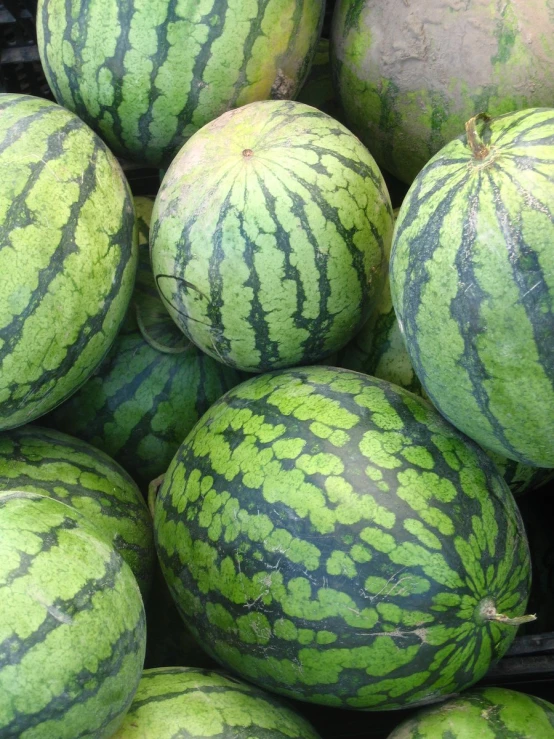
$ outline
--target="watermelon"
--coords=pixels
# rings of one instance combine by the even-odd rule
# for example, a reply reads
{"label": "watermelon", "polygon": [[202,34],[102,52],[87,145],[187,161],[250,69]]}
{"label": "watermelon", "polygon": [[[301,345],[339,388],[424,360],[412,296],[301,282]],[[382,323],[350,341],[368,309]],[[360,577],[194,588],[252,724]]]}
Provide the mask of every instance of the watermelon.
{"label": "watermelon", "polygon": [[549,174],[554,164],[554,110],[535,109],[509,114],[493,120],[480,116],[468,121],[467,134],[445,146],[418,175],[400,209],[391,253],[390,280],[393,303],[414,369],[434,406],[459,429],[486,448],[518,462],[539,467],[554,467],[554,281],[553,239],[554,183]]}
{"label": "watermelon", "polygon": [[484,110],[495,116],[532,107],[554,107],[554,80],[550,71],[554,63],[554,16],[545,0],[532,0],[504,3],[482,0],[478,2],[444,2],[440,0],[418,0],[417,6],[402,0],[379,2],[372,0],[338,0],[333,20],[331,54],[337,91],[349,125],[369,148],[379,165],[409,184],[431,157],[453,138],[463,133],[465,121]]}
{"label": "watermelon", "polygon": [[178,329],[165,308],[157,292],[150,263],[148,242],[149,226],[153,201],[147,198],[135,198],[139,236],[139,265],[136,285],[127,319],[109,354],[90,380],[74,395],[46,418],[45,423],[84,440],[103,450],[120,463],[133,477],[145,492],[150,481],[165,472],[179,446],[197,420],[218,397],[243,379],[237,371],[221,364],[197,349]]}
{"label": "watermelon", "polygon": [[221,664],[266,689],[306,701],[350,708],[389,709],[418,704],[467,687],[484,675],[491,661],[504,655],[522,621],[530,585],[529,553],[521,519],[512,495],[489,458],[418,397],[391,384],[350,371],[316,366],[266,374],[243,383],[218,400],[189,434],[169,468],[156,502],[154,523],[156,547],[164,575],[183,618],[203,647]]}
{"label": "watermelon", "polygon": [[542,699],[504,688],[493,687],[473,691],[439,705],[424,710],[404,722],[389,735],[388,739],[474,739],[479,736],[488,739],[554,739],[554,705]]}
{"label": "watermelon", "polygon": [[325,0],[260,0],[256,2],[233,2],[229,0],[152,0],[147,3],[131,0],[123,5],[117,0],[74,0],[69,7],[64,0],[40,0],[37,12],[37,29],[39,52],[48,82],[58,102],[76,113],[103,137],[116,154],[152,166],[166,166],[187,139],[197,130],[226,111],[257,100],[294,98],[308,73],[322,24]]}
{"label": "watermelon", "polygon": [[231,739],[318,739],[318,735],[308,722],[271,696],[230,676],[213,671],[188,668],[168,667],[160,669],[145,670],[133,703],[119,731],[114,735],[114,739],[137,739],[141,737],[155,737],[159,739],[171,739],[182,736],[188,739]]}
{"label": "watermelon", "polygon": [[0,491],[13,489],[34,492],[56,499],[78,510],[97,528],[97,532],[116,549],[133,571],[144,598],[148,595],[152,579],[155,556],[151,517],[140,491],[124,470],[104,453],[81,441],[50,429],[30,425],[0,434]]}
{"label": "watermelon", "polygon": [[98,537],[96,529],[73,508],[49,497],[23,492],[5,491],[0,494],[0,736],[24,739],[74,739],[78,737],[110,738],[119,726],[131,702],[141,676],[145,649],[145,617],[140,591],[129,567],[113,547]]}
{"label": "watermelon", "polygon": [[302,103],[287,101],[264,101],[227,113],[193,136],[172,163],[162,183],[153,212],[151,244],[153,267],[157,285],[172,317],[184,333],[207,354],[230,366],[252,372],[318,361],[343,346],[363,323],[383,287],[392,235],[392,211],[386,186],[371,156],[356,137],[334,119]]}
{"label": "watermelon", "polygon": [[4,283],[0,303],[0,430],[27,423],[55,407],[86,381],[107,352],[123,320],[131,295],[137,260],[134,211],[131,194],[119,164],[100,139],[73,114],[51,102],[25,95],[1,94],[0,99],[0,271]]}

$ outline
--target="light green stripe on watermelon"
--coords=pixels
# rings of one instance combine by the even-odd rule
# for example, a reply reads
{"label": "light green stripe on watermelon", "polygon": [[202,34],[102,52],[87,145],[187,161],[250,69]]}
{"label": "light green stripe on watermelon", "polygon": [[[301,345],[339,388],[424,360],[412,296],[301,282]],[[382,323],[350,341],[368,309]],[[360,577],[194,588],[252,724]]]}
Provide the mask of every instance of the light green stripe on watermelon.
{"label": "light green stripe on watermelon", "polygon": [[478,739],[554,739],[554,705],[540,698],[503,688],[492,687],[468,692],[457,698],[425,710],[408,719],[390,734],[388,739]]}
{"label": "light green stripe on watermelon", "polygon": [[554,84],[550,71],[554,62],[554,15],[545,0],[499,3],[485,1],[452,3],[439,0],[419,0],[417,14],[402,0],[375,2],[371,0],[338,0],[332,27],[332,56],[337,90],[349,125],[371,151],[379,165],[409,184],[431,157],[453,138],[463,133],[465,121],[484,110],[495,116],[536,106],[554,106]]}
{"label": "light green stripe on watermelon", "polygon": [[389,709],[411,705],[464,689],[485,675],[491,661],[503,655],[512,641],[529,594],[530,566],[526,537],[517,507],[504,481],[484,452],[444,421],[425,401],[389,383],[337,368],[310,367],[263,375],[240,385],[218,400],[189,434],[169,468],[156,503],[154,525],[157,550],[164,574],[184,619],[205,649],[224,665],[268,690],[317,703],[356,708]]}
{"label": "light green stripe on watermelon", "polygon": [[0,491],[14,489],[38,493],[48,496],[73,507],[86,517],[97,529],[100,535],[114,547],[132,569],[144,597],[148,595],[152,579],[155,555],[150,514],[138,487],[122,468],[104,453],[84,442],[53,430],[30,425],[0,434]]}
{"label": "light green stripe on watermelon", "polygon": [[0,736],[22,739],[74,739],[79,736],[109,739],[118,728],[130,704],[140,679],[145,650],[145,618],[141,595],[130,569],[113,548],[98,537],[96,529],[73,508],[50,498],[22,492],[2,492],[0,496]]}
{"label": "light green stripe on watermelon", "polygon": [[47,417],[46,424],[84,440],[103,450],[120,463],[137,482],[145,494],[149,482],[165,472],[178,447],[199,418],[218,397],[243,379],[241,374],[202,353],[178,329],[165,308],[156,289],[148,251],[148,234],[153,201],[146,198],[135,198],[139,236],[139,263],[136,286],[125,323],[109,354],[93,376],[79,391]]}
{"label": "light green stripe on watermelon", "polygon": [[264,101],[231,112],[202,128],[182,149],[165,176],[154,206],[151,242],[152,261],[158,287],[172,317],[192,341],[213,358],[245,371],[260,372],[275,368],[318,361],[345,345],[367,318],[383,287],[392,232],[392,213],[386,185],[371,156],[355,136],[331,117],[306,105],[290,101]]}
{"label": "light green stripe on watermelon", "polygon": [[147,4],[132,0],[123,4],[117,0],[76,0],[70,7],[62,0],[41,0],[37,13],[37,30],[40,55],[48,81],[58,102],[75,112],[102,136],[116,154],[155,166],[167,165],[188,138],[197,130],[229,109],[267,98],[285,99],[295,97],[308,72],[323,20],[325,0],[262,0],[238,3],[227,0],[153,0]]}
{"label": "light green stripe on watermelon", "polygon": [[554,164],[554,112],[549,109],[535,109],[503,116],[488,123],[474,122],[485,138],[483,157],[476,157],[465,136],[450,143],[420,172],[403,203],[397,221],[391,258],[391,290],[396,311],[415,371],[437,410],[462,431],[488,449],[511,459],[538,467],[554,467],[554,286],[554,186],[551,175]]}
{"label": "light green stripe on watermelon", "polygon": [[107,352],[123,320],[131,295],[137,260],[132,197],[119,164],[101,140],[75,115],[48,101],[30,96],[0,94],[0,273],[3,279],[0,300],[0,430],[28,423],[60,403],[86,381]]}
{"label": "light green stripe on watermelon", "polygon": [[145,671],[130,709],[119,731],[114,735],[114,739],[134,739],[152,737],[159,739],[177,739],[182,736],[191,739],[282,739],[318,739],[318,735],[309,723],[273,697],[249,685],[222,673],[189,668],[169,667]]}

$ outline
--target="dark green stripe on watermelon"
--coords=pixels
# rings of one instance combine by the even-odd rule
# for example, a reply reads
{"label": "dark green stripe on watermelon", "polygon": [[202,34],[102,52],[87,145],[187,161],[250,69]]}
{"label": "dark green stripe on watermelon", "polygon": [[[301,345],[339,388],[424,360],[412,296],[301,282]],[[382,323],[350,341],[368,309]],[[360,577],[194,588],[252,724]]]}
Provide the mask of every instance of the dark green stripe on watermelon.
{"label": "dark green stripe on watermelon", "polygon": [[83,384],[106,354],[121,324],[130,299],[136,264],[133,206],[130,191],[118,163],[100,139],[73,114],[48,101],[28,96],[0,94],[0,270],[3,276],[3,296],[0,302],[0,430],[23,424],[47,412]]}
{"label": "dark green stripe on watermelon", "polygon": [[41,0],[38,7],[37,26],[39,49],[47,78],[57,100],[76,113],[102,136],[117,154],[156,166],[168,164],[183,144],[196,130],[228,110],[257,100],[291,98],[295,96],[308,73],[323,20],[325,0],[259,0],[255,3],[231,3],[227,0],[200,0],[184,3],[162,0],[146,5],[133,1],[122,4],[115,0],[97,0],[93,4],[80,0],[69,8],[63,0]]}
{"label": "dark green stripe on watermelon", "polygon": [[176,739],[181,736],[190,739],[229,739],[318,739],[318,735],[308,722],[272,696],[265,693],[224,673],[188,668],[169,667],[145,671],[130,709],[120,730],[115,734],[114,739],[131,739],[138,736],[160,739]]}
{"label": "dark green stripe on watermelon", "polygon": [[422,711],[404,722],[389,735],[388,739],[465,739],[483,737],[490,739],[554,739],[554,705],[540,698],[511,690],[493,687],[468,692],[454,699]]}
{"label": "dark green stripe on watermelon", "polygon": [[38,493],[48,496],[73,507],[86,517],[118,552],[132,569],[144,597],[147,597],[151,583],[155,558],[151,517],[138,487],[122,468],[104,453],[84,442],[53,430],[30,425],[0,434],[0,491],[14,489]]}
{"label": "dark green stripe on watermelon", "polygon": [[86,441],[103,450],[120,463],[139,484],[145,493],[150,481],[165,472],[178,447],[199,418],[218,397],[243,379],[243,375],[205,355],[180,332],[166,310],[156,289],[148,251],[148,231],[153,201],[138,197],[135,201],[139,234],[139,264],[135,289],[124,326],[109,354],[90,380],[74,395],[47,417],[46,423]]}
{"label": "dark green stripe on watermelon", "polygon": [[444,421],[426,402],[394,385],[343,369],[312,367],[265,375],[238,386],[214,404],[183,443],[167,473],[157,501],[154,524],[157,549],[164,574],[183,617],[199,641],[218,661],[267,689],[312,702],[355,708],[389,709],[426,701],[467,687],[484,675],[491,661],[501,656],[511,643],[530,590],[530,560],[524,529],[513,497],[486,454]]}
{"label": "dark green stripe on watermelon", "polygon": [[461,430],[487,448],[511,459],[539,467],[554,467],[554,345],[552,338],[554,327],[554,269],[550,250],[554,235],[554,189],[549,168],[554,160],[554,115],[551,110],[537,109],[503,116],[483,126],[487,156],[476,157],[464,136],[445,147],[417,177],[400,210],[391,257],[391,286],[394,305],[415,370],[433,404]]}
{"label": "dark green stripe on watermelon", "polygon": [[2,492],[0,496],[0,728],[0,736],[25,738],[56,737],[67,739],[80,736],[110,737],[120,724],[133,696],[140,678],[145,649],[145,616],[139,589],[129,567],[113,548],[98,537],[96,529],[74,509],[48,497],[22,492]]}

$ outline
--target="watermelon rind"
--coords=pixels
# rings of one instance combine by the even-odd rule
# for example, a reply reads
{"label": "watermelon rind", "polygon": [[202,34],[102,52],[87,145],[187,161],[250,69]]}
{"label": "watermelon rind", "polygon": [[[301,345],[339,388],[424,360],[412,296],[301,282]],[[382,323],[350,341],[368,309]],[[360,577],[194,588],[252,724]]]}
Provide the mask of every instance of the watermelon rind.
{"label": "watermelon rind", "polygon": [[201,349],[218,361],[248,372],[262,372],[283,367],[320,361],[346,344],[369,315],[382,290],[386,276],[393,224],[390,200],[384,180],[368,151],[343,125],[321,111],[294,101],[263,101],[228,112],[196,133],[183,147],[167,171],[154,205],[151,238],[152,265],[160,293],[176,325]]}
{"label": "watermelon rind", "polygon": [[119,163],[98,136],[72,113],[47,100],[19,94],[0,94],[0,270],[3,288],[0,300],[0,430],[22,425],[51,410],[85,382],[107,353],[124,319],[133,287],[137,258],[135,219],[131,193]]}
{"label": "watermelon rind", "polygon": [[155,542],[161,566],[180,613],[201,645],[223,665],[268,690],[315,703],[362,709],[393,709],[428,701],[468,687],[484,675],[492,661],[504,655],[524,617],[530,585],[530,557],[524,529],[514,498],[487,454],[448,424],[427,402],[392,384],[351,371],[316,366],[266,374],[239,385],[214,404],[186,438],[166,474],[155,505]]}
{"label": "watermelon rind", "polygon": [[155,737],[159,739],[173,739],[179,735],[192,739],[255,739],[320,739],[318,735],[308,722],[275,698],[231,676],[220,672],[188,668],[168,667],[159,669],[145,670],[132,704],[119,731],[114,735],[114,739],[133,739],[137,737]]}
{"label": "watermelon rind", "polygon": [[228,0],[186,0],[178,3],[167,0],[151,0],[147,3],[131,0],[124,4],[116,0],[74,0],[70,8],[63,0],[40,0],[37,11],[38,48],[47,80],[58,102],[73,111],[102,136],[117,155],[151,166],[167,166],[184,143],[196,130],[225,112],[257,100],[294,98],[308,73],[323,22],[325,0],[263,0],[259,2],[232,2]]}
{"label": "watermelon rind", "polygon": [[155,556],[151,516],[138,486],[117,463],[101,451],[82,441],[51,429],[29,425],[0,434],[0,491],[14,489],[43,494],[73,507],[86,517],[104,539],[112,545],[130,567],[136,578],[144,598],[148,596],[153,574]]}
{"label": "watermelon rind", "polygon": [[75,509],[49,497],[18,491],[2,491],[0,499],[0,736],[24,739],[73,739],[84,736],[109,739],[119,726],[131,702],[141,676],[146,640],[144,607],[137,583],[129,567],[113,547],[98,537],[96,529]]}
{"label": "watermelon rind", "polygon": [[389,735],[387,739],[474,739],[481,737],[488,739],[554,739],[554,705],[540,698],[505,688],[493,687],[467,692],[456,698],[424,710],[404,722]]}

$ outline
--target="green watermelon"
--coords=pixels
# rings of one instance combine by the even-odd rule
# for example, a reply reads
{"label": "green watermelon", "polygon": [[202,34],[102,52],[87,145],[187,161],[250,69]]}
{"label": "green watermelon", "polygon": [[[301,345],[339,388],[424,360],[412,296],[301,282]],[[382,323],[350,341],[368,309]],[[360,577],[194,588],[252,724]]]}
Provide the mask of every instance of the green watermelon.
{"label": "green watermelon", "polygon": [[73,508],[48,497],[22,492],[1,492],[0,497],[0,736],[24,739],[74,739],[78,737],[109,738],[117,730],[131,702],[140,679],[145,651],[145,617],[140,591],[129,567],[111,546],[98,537],[96,529]]}
{"label": "green watermelon", "polygon": [[114,739],[139,739],[153,737],[157,739],[173,739],[178,736],[192,739],[318,739],[318,735],[308,722],[271,696],[251,686],[223,673],[189,668],[167,667],[160,669],[145,670],[133,703],[119,731],[114,735]]}
{"label": "green watermelon", "polygon": [[117,155],[154,166],[166,166],[184,143],[195,131],[224,112],[257,100],[294,98],[308,73],[322,25],[325,5],[324,0],[263,0],[244,2],[225,0],[151,0],[147,3],[134,0],[122,4],[119,0],[74,0],[69,7],[64,0],[40,0],[37,13],[37,28],[39,51],[47,79],[58,102],[76,113],[102,136]]}
{"label": "green watermelon", "polygon": [[342,122],[343,115],[333,84],[330,57],[330,43],[328,38],[321,38],[318,43],[310,72],[296,99],[300,102],[314,107]]}
{"label": "green watermelon", "polygon": [[216,402],[189,434],[169,468],[156,503],[154,524],[156,545],[162,569],[181,614],[202,646],[220,663],[266,689],[303,700],[342,707],[384,709],[414,705],[468,687],[484,675],[491,661],[505,654],[523,617],[529,592],[530,564],[525,532],[512,495],[486,454],[443,420],[424,400],[391,384],[347,370],[313,366],[263,375],[236,387]]}
{"label": "green watermelon", "polygon": [[127,319],[109,354],[90,380],[65,403],[58,407],[45,421],[49,425],[83,439],[109,454],[127,470],[145,492],[149,482],[165,471],[181,443],[197,420],[218,397],[243,379],[239,373],[207,356],[193,345],[178,329],[165,308],[156,289],[149,258],[148,235],[153,201],[146,198],[135,198],[139,236],[139,265],[136,285]]}
{"label": "green watermelon", "polygon": [[88,519],[123,558],[133,571],[144,598],[148,595],[153,573],[155,555],[150,513],[137,486],[119,465],[102,452],[79,440],[49,429],[28,425],[0,435],[0,490],[17,490],[34,492],[54,498],[76,509]]}
{"label": "green watermelon", "polygon": [[518,2],[418,0],[417,6],[402,0],[379,2],[372,0],[338,0],[332,26],[332,60],[337,91],[349,125],[368,147],[379,165],[409,184],[431,157],[453,138],[463,133],[465,121],[484,110],[495,116],[532,107],[554,107],[554,79],[551,73],[554,62],[554,15],[545,0]]}
{"label": "green watermelon", "polygon": [[391,257],[391,289],[394,306],[414,369],[434,406],[460,430],[485,447],[508,458],[537,467],[554,467],[554,265],[552,245],[554,238],[554,180],[549,176],[554,167],[554,110],[532,109],[489,120],[480,116],[468,122],[468,134],[446,145],[418,175],[401,207],[396,225]]}
{"label": "green watermelon", "polygon": [[134,211],[131,194],[118,162],[99,138],[73,114],[48,101],[24,95],[0,94],[0,271],[4,285],[0,299],[0,429],[12,428],[30,421],[52,409],[85,382],[107,352],[123,320],[131,295],[137,260]]}
{"label": "green watermelon", "polygon": [[342,347],[363,323],[384,284],[393,225],[390,201],[384,181],[370,154],[346,128],[325,114],[301,103],[286,101],[264,101],[228,113],[199,131],[182,149],[165,176],[154,206],[151,244],[153,268],[159,291],[179,327],[203,351],[228,365],[252,372],[317,361]]}
{"label": "green watermelon", "polygon": [[493,687],[472,691],[454,699],[422,711],[404,722],[389,735],[388,739],[476,739],[480,737],[484,739],[554,739],[554,705],[542,699],[504,688]]}

